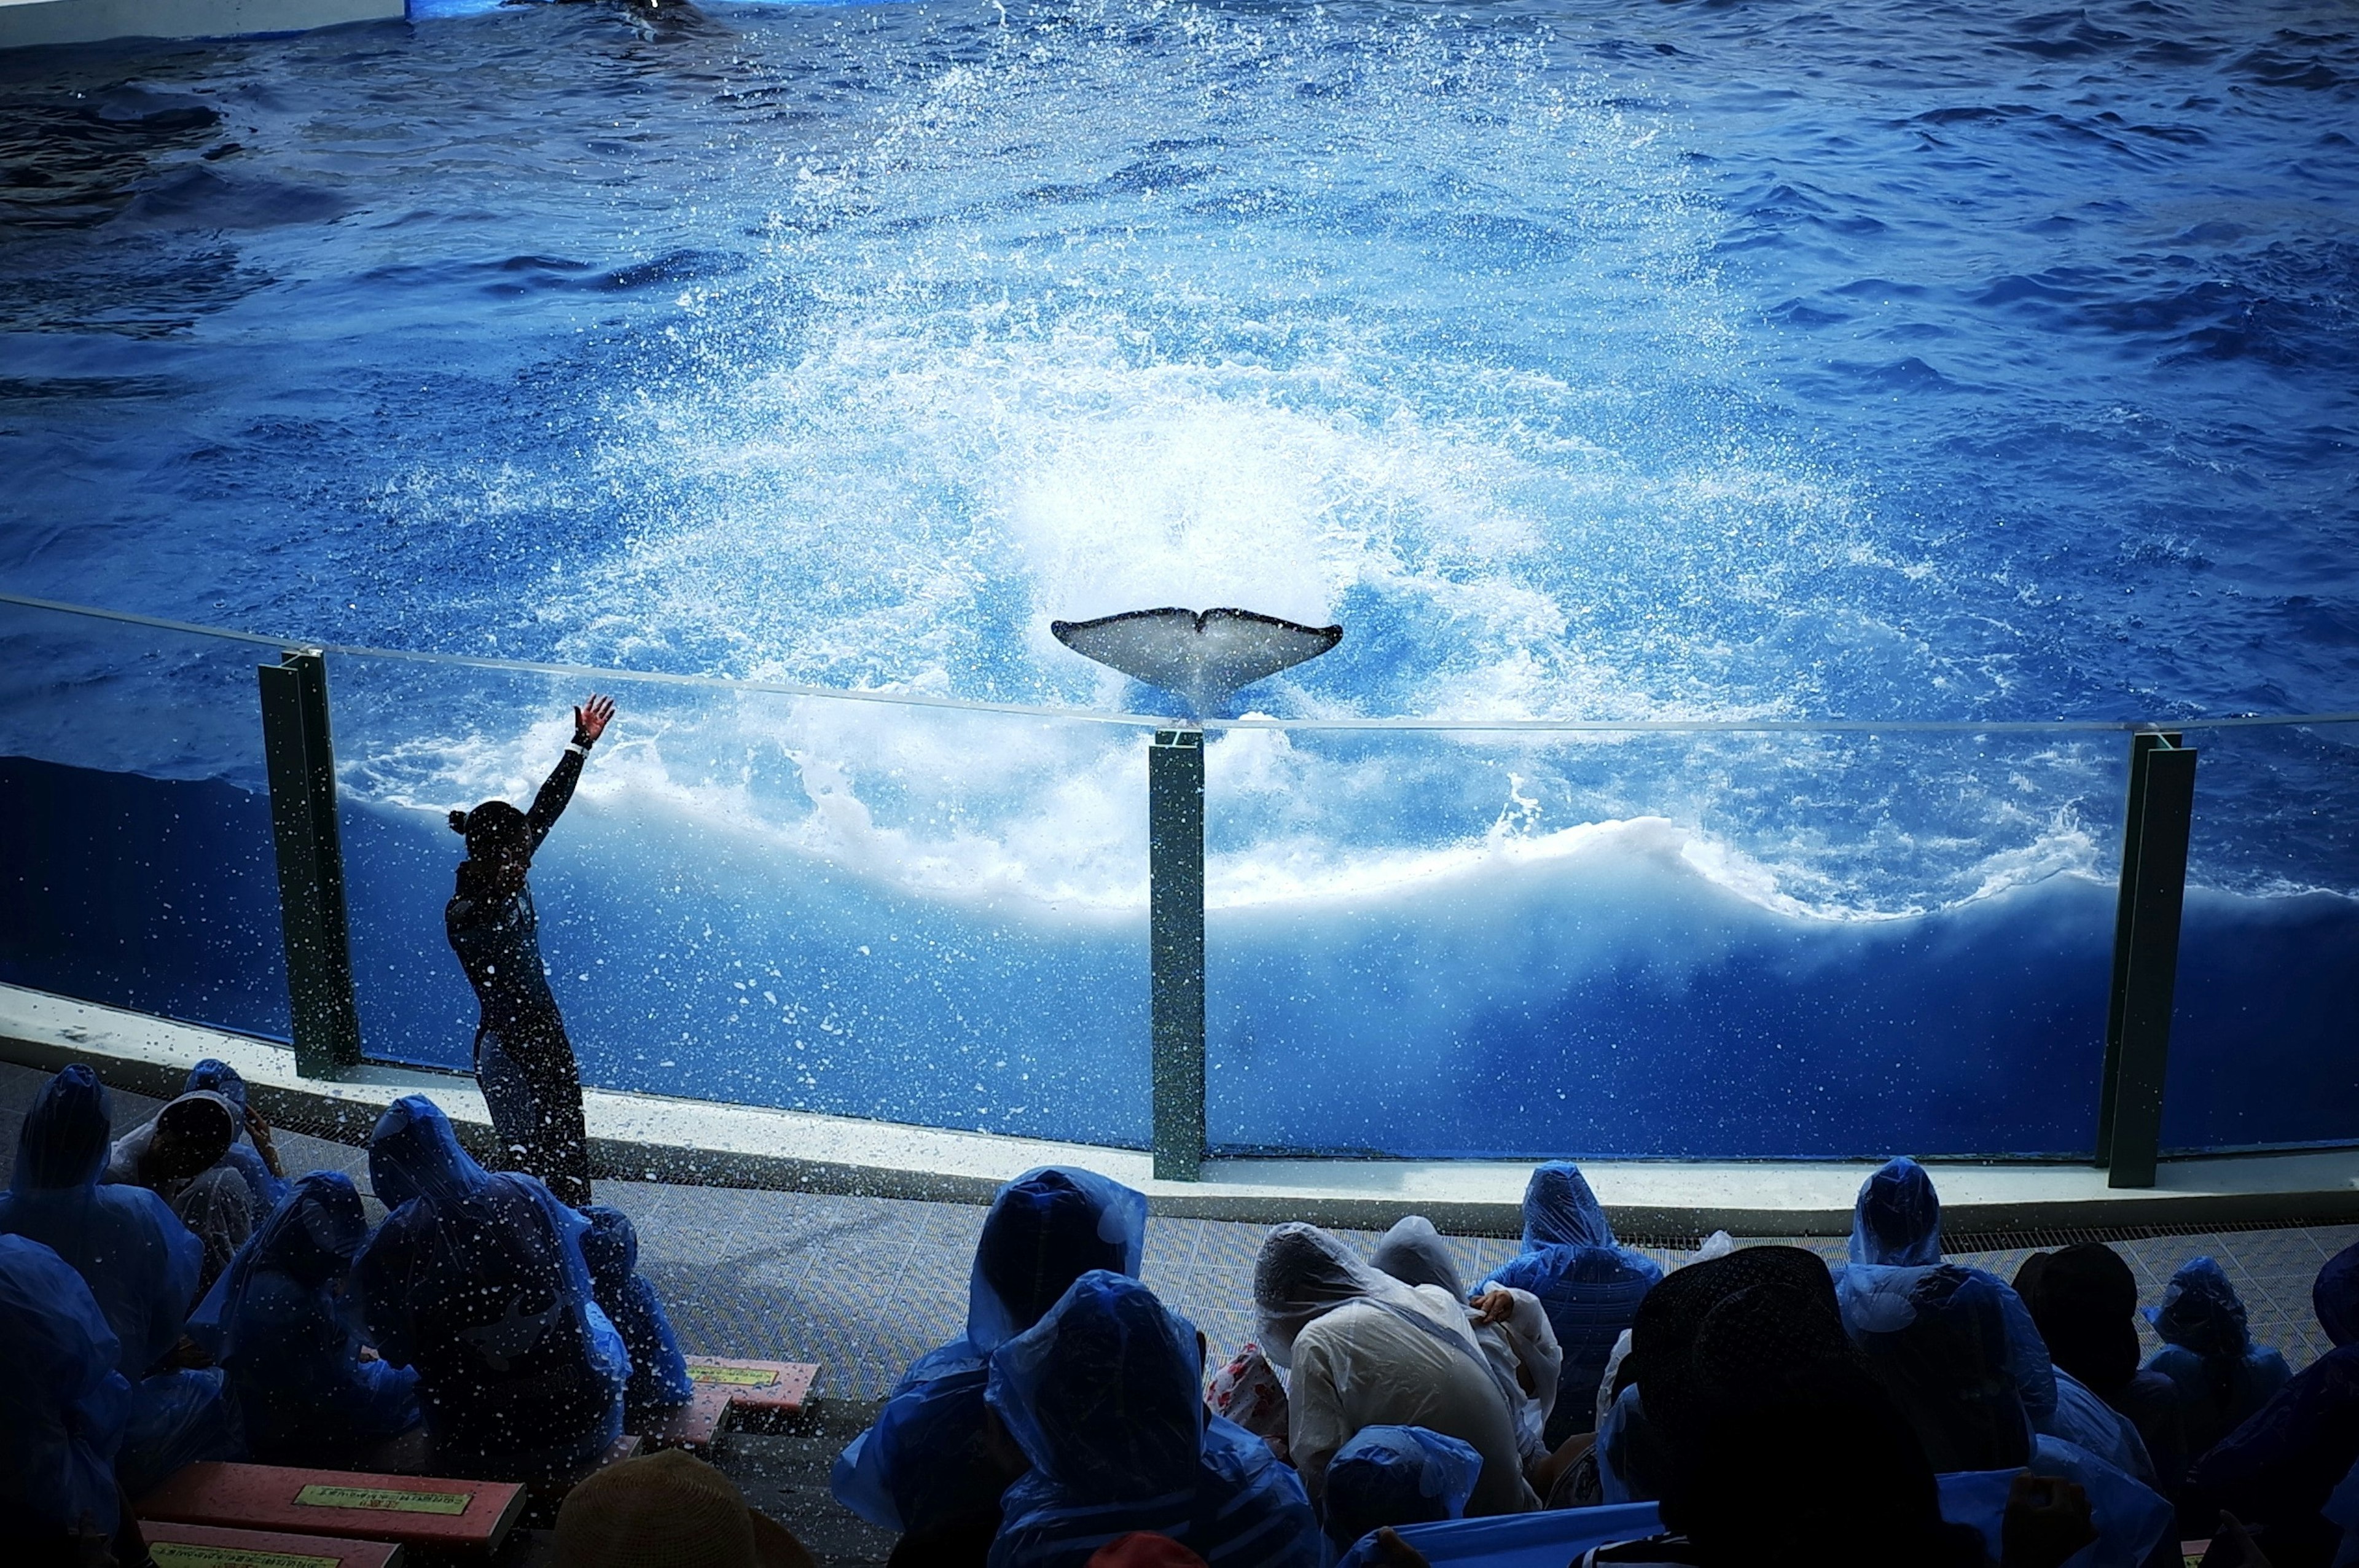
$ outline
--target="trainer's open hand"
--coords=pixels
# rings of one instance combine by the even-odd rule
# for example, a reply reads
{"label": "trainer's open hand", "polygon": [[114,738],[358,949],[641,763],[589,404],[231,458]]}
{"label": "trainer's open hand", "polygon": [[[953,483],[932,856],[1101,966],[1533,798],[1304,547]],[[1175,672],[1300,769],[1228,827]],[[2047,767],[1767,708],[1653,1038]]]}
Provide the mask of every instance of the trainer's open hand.
{"label": "trainer's open hand", "polygon": [[611,697],[593,693],[583,705],[574,707],[575,740],[582,745],[593,744],[601,737],[614,715],[614,706]]}

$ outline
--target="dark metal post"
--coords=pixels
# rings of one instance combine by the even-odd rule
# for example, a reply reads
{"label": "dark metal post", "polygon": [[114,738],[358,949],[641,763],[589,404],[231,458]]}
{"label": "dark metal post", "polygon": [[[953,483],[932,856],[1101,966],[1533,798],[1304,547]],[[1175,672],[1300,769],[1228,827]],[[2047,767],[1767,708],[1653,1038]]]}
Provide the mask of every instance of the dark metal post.
{"label": "dark metal post", "polygon": [[1155,1177],[1166,1180],[1199,1180],[1205,1144],[1204,754],[1202,731],[1195,730],[1158,730],[1149,751],[1149,796],[1152,1133]]}
{"label": "dark metal post", "polygon": [[298,1073],[306,1076],[332,1076],[339,1067],[361,1061],[360,1036],[352,971],[324,660],[316,651],[287,652],[278,665],[257,667]]}
{"label": "dark metal post", "polygon": [[2156,1180],[2192,807],[2197,752],[2182,746],[2178,733],[2133,736],[2104,1065],[2101,1087],[2096,1164],[2108,1168],[2110,1187],[2152,1187]]}

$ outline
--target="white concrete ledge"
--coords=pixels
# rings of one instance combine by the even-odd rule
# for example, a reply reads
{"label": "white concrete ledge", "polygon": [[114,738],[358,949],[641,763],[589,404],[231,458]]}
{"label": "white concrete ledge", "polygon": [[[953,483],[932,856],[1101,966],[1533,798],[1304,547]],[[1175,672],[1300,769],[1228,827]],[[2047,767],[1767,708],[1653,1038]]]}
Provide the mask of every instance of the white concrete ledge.
{"label": "white concrete ledge", "polygon": [[179,39],[294,32],[364,20],[401,19],[406,14],[405,0],[0,0],[0,49],[145,38]]}
{"label": "white concrete ledge", "polygon": [[[594,1170],[613,1178],[981,1203],[1020,1171],[1044,1163],[1082,1164],[1144,1190],[1157,1214],[1270,1223],[1290,1219],[1378,1228],[1413,1211],[1454,1233],[1516,1235],[1528,1162],[1244,1160],[1210,1161],[1201,1183],[1156,1182],[1147,1152],[647,1095],[591,1090],[584,1097]],[[0,987],[0,1059],[48,1071],[82,1061],[113,1086],[158,1097],[177,1093],[190,1065],[207,1055],[227,1060],[246,1078],[258,1109],[277,1126],[359,1144],[386,1106],[404,1093],[427,1093],[450,1114],[473,1147],[489,1146],[488,1115],[471,1078],[447,1073],[365,1065],[328,1080],[298,1076],[290,1049],[271,1043],[18,988]],[[2109,1190],[2103,1172],[2072,1164],[1945,1162],[1937,1167],[1947,1231],[1955,1236],[2049,1230],[2359,1221],[2359,1150],[2167,1160],[2153,1190]],[[1624,1235],[1843,1235],[1866,1162],[1595,1162],[1582,1167]]]}

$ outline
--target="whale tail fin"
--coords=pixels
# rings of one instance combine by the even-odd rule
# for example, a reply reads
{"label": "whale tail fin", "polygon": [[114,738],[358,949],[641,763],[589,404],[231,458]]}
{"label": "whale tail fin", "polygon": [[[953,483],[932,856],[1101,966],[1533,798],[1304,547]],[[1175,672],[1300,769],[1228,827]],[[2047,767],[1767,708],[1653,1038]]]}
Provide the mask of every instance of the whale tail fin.
{"label": "whale tail fin", "polygon": [[1125,612],[1080,622],[1055,621],[1049,627],[1054,637],[1075,652],[1181,698],[1193,718],[1215,717],[1237,690],[1330,651],[1343,636],[1341,625],[1317,628],[1229,607],[1197,612],[1179,607]]}

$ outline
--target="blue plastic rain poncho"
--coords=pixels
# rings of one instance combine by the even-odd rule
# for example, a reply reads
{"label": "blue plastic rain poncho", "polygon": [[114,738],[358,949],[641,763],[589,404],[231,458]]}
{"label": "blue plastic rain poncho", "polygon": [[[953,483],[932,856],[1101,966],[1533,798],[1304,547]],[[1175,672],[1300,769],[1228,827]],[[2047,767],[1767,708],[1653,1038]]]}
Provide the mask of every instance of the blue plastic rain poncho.
{"label": "blue plastic rain poncho", "polygon": [[831,1489],[836,1500],[877,1527],[913,1534],[997,1515],[1001,1492],[1015,1476],[985,1444],[984,1396],[991,1351],[1032,1326],[1080,1276],[1097,1269],[1136,1277],[1140,1266],[1147,1213],[1144,1195],[1096,1173],[1072,1167],[1042,1167],[1025,1173],[1000,1190],[984,1220],[972,1271],[966,1333],[914,1362],[894,1389],[875,1424],[845,1447],[833,1467]]}
{"label": "blue plastic rain poncho", "polygon": [[1635,1318],[1638,1304],[1663,1275],[1659,1264],[1616,1243],[1605,1215],[1576,1165],[1552,1161],[1535,1169],[1523,1199],[1523,1253],[1492,1274],[1498,1286],[1527,1292],[1539,1299],[1562,1355],[1557,1395],[1546,1426],[1545,1443],[1550,1449],[1593,1426],[1597,1390],[1615,1342]]}
{"label": "blue plastic rain poncho", "polygon": [[512,1173],[489,1174],[460,1148],[447,1118],[429,1100],[413,1095],[394,1102],[373,1131],[370,1152],[372,1183],[393,1212],[356,1258],[352,1271],[368,1333],[387,1362],[418,1369],[419,1397],[438,1466],[489,1479],[562,1476],[595,1461],[620,1435],[629,1363],[621,1340],[594,1301],[578,1239],[587,1224],[533,1178]]}
{"label": "blue plastic rain poncho", "polygon": [[6,1539],[38,1539],[86,1527],[111,1535],[120,1522],[114,1462],[129,1415],[132,1388],[117,1369],[118,1341],[81,1276],[49,1247],[19,1236],[0,1236],[0,1518],[10,1522]]}
{"label": "blue plastic rain poncho", "polygon": [[1201,1351],[1193,1325],[1166,1310],[1147,1287],[1126,1275],[1097,1270],[1082,1276],[1036,1325],[1001,1346],[992,1356],[986,1400],[1033,1467],[1005,1492],[1003,1525],[990,1552],[991,1568],[1080,1568],[1104,1542],[1135,1530],[1159,1532],[1189,1547],[1213,1568],[1299,1568],[1322,1561],[1320,1533],[1300,1480],[1258,1439],[1203,1409],[1201,1391]]}
{"label": "blue plastic rain poncho", "polygon": [[633,1368],[625,1396],[626,1409],[633,1412],[675,1409],[689,1402],[695,1391],[682,1354],[665,1311],[650,1285],[636,1273],[638,1248],[635,1227],[623,1212],[604,1205],[592,1205],[580,1211],[590,1226],[580,1240],[596,1301],[621,1336]]}
{"label": "blue plastic rain poncho", "polygon": [[192,1320],[190,1330],[226,1370],[254,1460],[267,1464],[341,1465],[356,1462],[368,1447],[419,1422],[415,1370],[361,1357],[357,1315],[345,1292],[350,1264],[368,1234],[360,1197],[350,1178],[337,1172],[314,1172],[301,1177],[230,1266]]}
{"label": "blue plastic rain poncho", "polygon": [[2174,1385],[2188,1454],[2199,1457],[2256,1412],[2292,1378],[2292,1371],[2280,1352],[2251,1343],[2245,1304],[2217,1261],[2201,1255],[2180,1267],[2169,1281],[2161,1305],[2146,1313],[2164,1345],[2147,1359],[2146,1369],[2164,1375]]}
{"label": "blue plastic rain poncho", "polygon": [[2259,1410],[2190,1467],[2189,1487],[2206,1503],[2227,1509],[2248,1525],[2266,1526],[2271,1556],[2287,1542],[2287,1555],[2297,1557],[2307,1548],[2321,1558],[2330,1556],[2340,1532],[2321,1514],[2333,1490],[2359,1458],[2359,1245],[2327,1261],[2313,1284],[2313,1313],[2335,1347],[2289,1380]]}
{"label": "blue plastic rain poncho", "polygon": [[1851,1263],[1912,1267],[1940,1262],[1939,1197],[1928,1173],[1916,1161],[1904,1157],[1890,1161],[1866,1179],[1857,1196],[1850,1249]]}
{"label": "blue plastic rain poncho", "polygon": [[1482,1457],[1470,1444],[1419,1426],[1379,1425],[1364,1428],[1340,1449],[1330,1463],[1325,1484],[1326,1534],[1337,1552],[1348,1552],[1360,1539],[1385,1526],[1398,1527],[1461,1518],[1481,1474]]}

